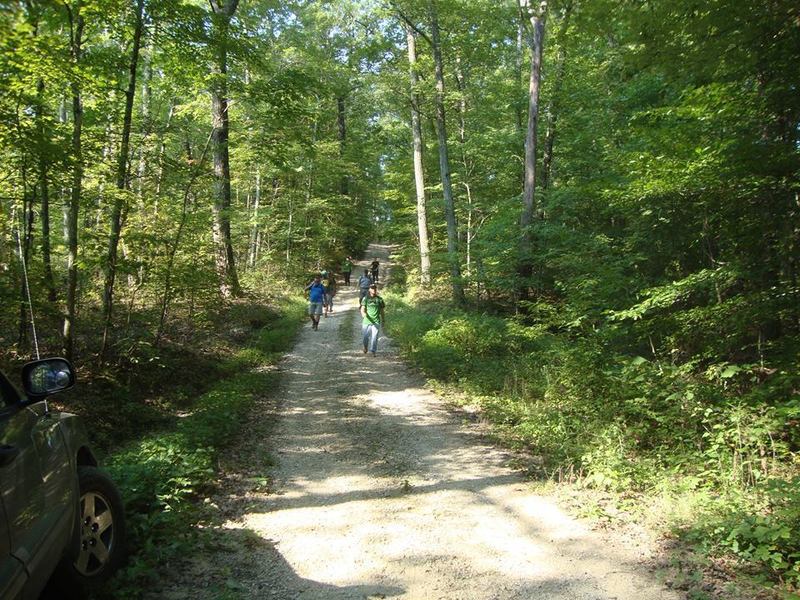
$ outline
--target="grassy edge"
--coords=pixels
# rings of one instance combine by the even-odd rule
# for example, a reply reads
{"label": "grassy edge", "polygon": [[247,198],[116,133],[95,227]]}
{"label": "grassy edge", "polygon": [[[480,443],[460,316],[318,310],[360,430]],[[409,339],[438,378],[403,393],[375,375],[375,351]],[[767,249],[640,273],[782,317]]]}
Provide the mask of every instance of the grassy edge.
{"label": "grassy edge", "polygon": [[280,373],[265,368],[276,363],[291,346],[304,321],[305,302],[294,297],[281,300],[279,318],[252,334],[237,354],[230,358],[223,371],[234,374],[217,382],[196,400],[189,413],[179,419],[174,429],[153,434],[131,443],[111,454],[106,466],[119,487],[125,502],[130,556],[127,566],[98,593],[99,598],[137,598],[157,575],[159,566],[192,548],[197,540],[199,523],[212,520],[215,509],[209,500],[217,484],[218,464],[221,452],[235,440],[257,399],[274,392],[279,384]]}
{"label": "grassy edge", "polygon": [[[652,566],[661,580],[695,600],[722,598],[733,600],[780,598],[798,600],[800,595],[783,588],[781,580],[765,579],[763,562],[739,560],[716,544],[716,539],[702,540],[696,537],[709,528],[730,525],[740,503],[730,503],[726,495],[714,495],[713,490],[702,488],[686,488],[677,473],[671,473],[670,481],[660,488],[629,490],[624,485],[608,486],[593,480],[585,473],[548,469],[546,452],[534,454],[515,424],[530,415],[521,413],[517,402],[511,402],[506,406],[500,393],[486,395],[479,391],[482,385],[470,379],[470,369],[448,371],[448,367],[464,353],[454,352],[451,344],[437,343],[436,337],[426,338],[428,331],[441,329],[441,322],[456,323],[446,306],[427,311],[401,295],[393,295],[392,302],[398,309],[391,319],[397,330],[394,337],[404,358],[421,370],[428,379],[428,385],[440,394],[453,409],[465,411],[471,421],[479,418],[487,424],[490,435],[498,444],[520,451],[516,466],[532,477],[534,488],[556,497],[575,515],[615,529],[638,525],[658,537],[660,553]],[[686,518],[700,519],[711,518],[707,526],[686,527]],[[775,528],[763,527],[765,536],[774,535]],[[476,343],[486,345],[486,336],[479,338]],[[696,531],[694,539],[685,534]]]}

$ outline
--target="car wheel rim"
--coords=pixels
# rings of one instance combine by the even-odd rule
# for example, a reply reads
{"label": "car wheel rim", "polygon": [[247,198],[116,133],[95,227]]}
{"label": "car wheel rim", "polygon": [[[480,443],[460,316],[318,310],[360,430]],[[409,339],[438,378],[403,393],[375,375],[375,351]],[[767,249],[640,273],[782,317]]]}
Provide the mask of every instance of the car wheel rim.
{"label": "car wheel rim", "polygon": [[80,543],[78,557],[74,564],[76,569],[82,576],[91,576],[100,572],[109,561],[114,543],[114,520],[110,502],[106,497],[95,491],[82,494],[80,505],[81,514],[80,529]]}

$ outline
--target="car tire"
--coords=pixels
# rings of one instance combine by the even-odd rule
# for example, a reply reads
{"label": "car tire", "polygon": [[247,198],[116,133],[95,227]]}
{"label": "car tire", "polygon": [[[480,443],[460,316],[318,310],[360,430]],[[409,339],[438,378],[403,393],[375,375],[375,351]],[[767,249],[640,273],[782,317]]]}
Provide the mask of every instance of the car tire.
{"label": "car tire", "polygon": [[76,532],[48,587],[60,590],[61,597],[81,598],[111,577],[124,562],[126,554],[125,544],[126,534],[123,503],[115,485],[108,475],[96,467],[80,466],[78,472],[80,496],[77,514],[78,522]]}

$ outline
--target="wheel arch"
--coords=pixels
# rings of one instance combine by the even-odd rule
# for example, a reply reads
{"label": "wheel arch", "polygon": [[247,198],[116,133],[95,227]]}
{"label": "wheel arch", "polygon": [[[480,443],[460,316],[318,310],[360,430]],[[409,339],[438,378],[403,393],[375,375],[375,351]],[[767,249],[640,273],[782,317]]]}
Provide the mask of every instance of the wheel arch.
{"label": "wheel arch", "polygon": [[98,462],[91,450],[85,445],[78,448],[76,455],[76,462],[77,466],[86,466],[99,467]]}
{"label": "wheel arch", "polygon": [[81,466],[91,466],[96,467],[100,464],[91,449],[88,433],[84,422],[74,414],[63,412],[58,415],[60,426],[70,452],[71,457],[74,457],[74,468],[76,469]]}

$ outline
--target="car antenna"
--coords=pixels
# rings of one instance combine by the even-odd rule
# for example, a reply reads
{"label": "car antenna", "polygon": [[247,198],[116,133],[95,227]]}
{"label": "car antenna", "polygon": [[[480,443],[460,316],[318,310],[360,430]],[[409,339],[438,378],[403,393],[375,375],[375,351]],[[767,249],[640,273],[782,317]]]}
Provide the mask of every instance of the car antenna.
{"label": "car antenna", "polygon": [[[17,224],[16,215],[13,214],[17,210],[15,205],[12,215],[12,221],[15,225],[18,250],[18,254],[22,268],[26,293],[30,316],[34,348],[37,360],[40,360],[40,353],[37,334],[36,330],[35,319],[30,289],[27,266],[21,242],[20,228]],[[49,412],[49,408],[46,397],[44,401],[45,414]]]}
{"label": "car antenna", "polygon": [[[22,268],[26,293],[30,316],[32,332],[34,344],[34,348],[37,360],[40,359],[40,355],[37,332],[36,333],[35,319],[32,302],[28,275],[27,266],[22,246],[20,232],[20,227],[16,225],[17,222],[15,216],[12,216],[12,221],[15,225],[18,248],[18,254]],[[13,211],[16,212],[16,206]]]}

